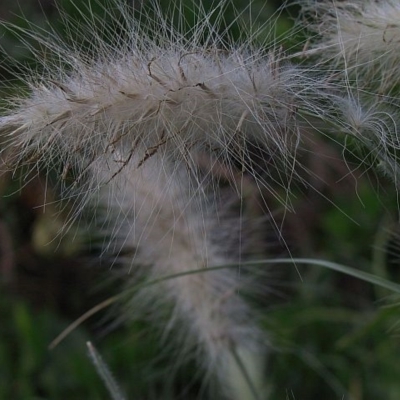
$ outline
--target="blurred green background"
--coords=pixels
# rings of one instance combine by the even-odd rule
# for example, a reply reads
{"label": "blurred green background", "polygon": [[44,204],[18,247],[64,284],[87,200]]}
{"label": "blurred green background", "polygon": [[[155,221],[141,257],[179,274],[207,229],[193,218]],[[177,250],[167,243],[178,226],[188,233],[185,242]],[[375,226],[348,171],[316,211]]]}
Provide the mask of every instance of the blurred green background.
{"label": "blurred green background", "polygon": [[[110,279],[109,262],[99,259],[98,238],[84,233],[78,226],[60,238],[58,234],[68,216],[57,208],[57,194],[42,176],[25,183],[8,172],[0,177],[0,271],[1,283],[0,318],[0,399],[106,399],[110,397],[88,357],[85,342],[91,340],[103,356],[128,399],[183,399],[216,398],[204,391],[201,379],[202,373],[193,363],[173,369],[176,356],[173,346],[160,340],[159,334],[145,321],[131,321],[128,317],[119,323],[114,323],[108,310],[101,311],[78,328],[54,350],[48,350],[49,343],[72,322],[86,311],[121,290],[119,280]],[[388,291],[344,274],[339,274],[317,266],[274,266],[264,267],[263,275],[266,285],[253,305],[259,310],[261,324],[268,333],[271,348],[265,379],[271,391],[270,400],[287,399],[371,399],[400,400],[400,302]],[[295,187],[292,201],[295,212],[287,214],[270,198],[270,205],[275,211],[292,256],[323,259],[345,264],[396,282],[400,281],[399,254],[398,200],[392,184],[371,170],[348,170],[355,166],[350,155],[343,161],[342,148],[323,138],[312,140],[312,152],[303,154],[303,162],[312,173],[314,186],[320,193],[301,185]],[[286,38],[285,33],[292,25],[298,9],[294,6],[288,12],[276,13],[280,2],[254,1],[250,12],[245,0],[234,0],[235,7],[244,12],[241,18],[246,21],[251,13],[256,24],[267,24],[259,34],[267,36],[271,30],[282,39],[283,48],[288,49],[302,40],[302,32]],[[53,0],[24,0],[23,4],[8,0],[1,0],[0,18],[28,28],[25,17],[39,28],[46,28],[48,21],[57,28],[62,28],[59,12]],[[29,53],[14,34],[0,27],[1,60],[0,65],[0,106],[4,108],[4,99],[12,93],[9,83],[21,68],[7,58],[13,58],[23,65],[34,63]],[[265,239],[269,257],[289,256],[275,231],[266,226]],[[65,13],[77,14],[77,9],[68,1],[58,1]],[[87,2],[75,0],[75,4],[83,11]],[[102,6],[98,3],[92,10],[102,13]],[[233,27],[232,36],[239,35],[238,28]],[[226,13],[227,22],[236,15]],[[205,8],[213,3],[203,1]],[[169,1],[161,0],[166,8]]]}

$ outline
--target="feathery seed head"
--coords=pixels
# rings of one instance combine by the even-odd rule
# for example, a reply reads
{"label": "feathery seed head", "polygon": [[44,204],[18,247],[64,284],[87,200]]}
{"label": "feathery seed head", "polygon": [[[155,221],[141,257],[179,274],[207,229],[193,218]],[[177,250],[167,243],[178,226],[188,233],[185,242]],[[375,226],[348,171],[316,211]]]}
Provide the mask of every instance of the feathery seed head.
{"label": "feathery seed head", "polygon": [[[218,183],[212,165],[226,165],[231,181],[238,165],[263,185],[268,186],[263,175],[254,169],[246,142],[260,146],[262,158],[274,151],[283,164],[291,162],[292,152],[298,142],[299,126],[297,111],[307,91],[304,86],[308,81],[301,70],[285,62],[281,52],[251,49],[251,40],[241,46],[230,44],[216,34],[217,27],[209,23],[212,14],[200,13],[195,28],[188,37],[171,26],[156,8],[156,20],[145,29],[119,1],[109,3],[118,7],[124,18],[114,20],[120,31],[111,46],[98,32],[90,32],[94,43],[87,51],[73,41],[69,46],[53,32],[48,39],[41,33],[27,33],[53,54],[40,59],[42,72],[29,71],[25,79],[30,95],[12,100],[6,116],[0,118],[0,133],[5,136],[11,161],[50,169],[61,162],[60,177],[64,179],[72,169],[76,175],[72,186],[80,192],[75,207],[81,210],[81,202],[108,209],[103,229],[107,231],[106,251],[119,254],[122,249],[135,249],[134,256],[124,259],[127,269],[143,270],[148,279],[161,280],[157,287],[140,290],[134,300],[135,306],[154,316],[155,321],[164,321],[164,330],[168,331],[177,326],[186,327],[178,342],[188,350],[200,354],[204,365],[219,378],[224,391],[239,399],[238,385],[247,394],[250,389],[246,379],[239,380],[232,351],[244,355],[243,364],[250,372],[261,364],[265,349],[251,312],[237,291],[243,284],[235,270],[206,271],[210,266],[241,262],[241,249],[232,256],[221,240],[213,240],[220,230],[224,232],[232,227],[220,220]],[[237,217],[233,224],[239,237],[233,239],[237,248],[242,248],[242,217]],[[205,153],[211,165],[206,168],[199,161]],[[173,310],[167,322],[164,317],[166,304]],[[166,275],[187,274],[173,279],[162,280]],[[255,387],[261,387],[257,377],[250,377]],[[217,20],[222,18],[222,6],[217,8]]]}
{"label": "feathery seed head", "polygon": [[[110,0],[106,13],[112,20],[118,32],[105,39],[102,32],[103,24],[93,17],[94,26],[100,24],[100,30],[76,29],[74,21],[66,21],[71,43],[62,39],[55,33],[21,32],[37,41],[47,52],[35,51],[42,71],[26,71],[25,82],[30,94],[11,100],[6,115],[0,118],[0,134],[6,138],[6,153],[14,163],[51,169],[58,164],[59,177],[65,180],[72,169],[75,175],[71,189],[80,193],[74,205],[78,210],[88,202],[108,211],[102,226],[107,232],[106,251],[119,254],[122,249],[135,250],[133,255],[122,260],[129,271],[134,268],[159,284],[141,289],[135,297],[133,304],[163,322],[166,333],[184,325],[185,329],[177,339],[189,352],[200,353],[206,367],[218,377],[226,393],[233,398],[248,398],[252,386],[263,390],[258,374],[265,350],[261,334],[254,321],[254,317],[238,291],[244,284],[240,274],[231,270],[208,270],[213,266],[242,262],[246,240],[257,241],[259,236],[243,238],[241,228],[247,219],[241,212],[235,219],[225,220],[221,198],[222,189],[216,171],[220,166],[243,200],[241,188],[246,173],[261,191],[265,188],[285,204],[275,186],[287,193],[297,165],[296,152],[301,143],[303,129],[328,133],[339,131],[357,138],[390,169],[397,172],[396,153],[399,147],[395,120],[385,107],[391,100],[378,101],[378,96],[367,96],[349,84],[348,74],[332,81],[319,70],[321,65],[306,67],[293,65],[283,51],[274,46],[264,49],[253,44],[254,34],[239,45],[218,34],[226,1],[208,13],[199,6],[194,28],[186,32],[175,28],[155,4],[152,17],[144,12],[141,17],[149,22],[145,27],[120,0]],[[387,15],[399,11],[397,2],[389,1],[386,7],[371,0],[362,5],[360,1],[337,3],[325,1],[304,5],[305,12],[316,11],[324,16],[321,42],[312,51],[327,50],[324,56],[346,66],[346,72],[360,67],[356,75],[377,77],[376,67],[381,57],[392,57],[385,67],[389,73],[396,61],[397,23],[385,19]],[[253,385],[237,377],[240,364],[249,371]],[[238,233],[229,243],[219,239],[227,232]],[[91,44],[86,49],[78,40],[80,33]],[[232,242],[240,250],[235,253],[228,252]],[[171,307],[170,316],[165,320],[165,304]],[[275,177],[269,170],[272,163],[278,170]],[[230,187],[228,195],[232,198],[238,194]],[[367,56],[371,50],[375,57],[370,63]],[[378,45],[380,40],[385,43],[385,51]]]}
{"label": "feathery seed head", "polygon": [[311,52],[317,53],[320,60],[324,59],[333,63],[339,68],[344,70],[352,79],[356,79],[361,87],[371,87],[383,93],[389,93],[399,84],[399,76],[396,72],[400,59],[400,2],[396,0],[379,1],[375,0],[348,0],[344,1],[325,0],[321,1],[307,1],[302,3],[303,11],[311,19],[309,27],[319,35]]}
{"label": "feathery seed head", "polygon": [[332,109],[325,118],[327,123],[337,127],[345,134],[356,138],[385,171],[398,184],[398,153],[399,143],[397,130],[399,101],[396,93],[400,84],[398,75],[400,32],[400,2],[396,0],[383,1],[373,0],[364,1],[358,0],[335,1],[331,0],[302,2],[303,12],[309,23],[308,27],[317,34],[311,49],[305,50],[303,54],[312,56],[331,73],[333,86],[336,86],[336,93],[329,102]]}
{"label": "feathery seed head", "polygon": [[12,147],[18,147],[19,161],[48,162],[50,153],[66,166],[73,165],[82,172],[91,169],[90,165],[97,159],[107,159],[117,167],[110,167],[117,174],[135,156],[138,168],[155,152],[163,148],[169,159],[183,161],[194,169],[194,155],[203,152],[216,154],[219,159],[232,165],[232,160],[243,164],[242,168],[254,174],[246,153],[246,143],[253,142],[264,148],[264,152],[273,151],[275,159],[281,159],[281,168],[292,169],[294,148],[298,145],[301,122],[298,109],[309,108],[314,101],[317,83],[300,68],[289,64],[281,51],[254,49],[250,40],[242,45],[227,45],[226,40],[215,33],[217,28],[209,25],[210,15],[200,14],[195,28],[188,37],[177,31],[160,15],[153,28],[143,28],[135,17],[124,21],[125,40],[119,38],[112,48],[95,32],[93,50],[85,51],[74,45],[68,48],[65,43],[54,35],[47,39],[41,34],[31,34],[54,55],[38,61],[43,62],[42,75],[28,77],[30,96],[16,100],[8,116],[0,119],[0,131],[7,134]]}

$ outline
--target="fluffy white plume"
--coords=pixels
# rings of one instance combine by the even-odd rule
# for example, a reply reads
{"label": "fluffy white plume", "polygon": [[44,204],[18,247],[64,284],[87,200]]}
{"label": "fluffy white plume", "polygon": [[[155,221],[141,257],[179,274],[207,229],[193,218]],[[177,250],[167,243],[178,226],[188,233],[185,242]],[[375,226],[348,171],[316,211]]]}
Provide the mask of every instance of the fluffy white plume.
{"label": "fluffy white plume", "polygon": [[[208,14],[198,8],[195,27],[187,32],[175,29],[155,6],[155,15],[142,14],[146,27],[118,0],[109,2],[106,12],[117,28],[113,38],[104,38],[98,20],[89,21],[90,28],[78,29],[79,23],[66,20],[67,31],[74,32],[70,45],[53,32],[20,32],[37,41],[45,51],[35,50],[42,72],[28,71],[22,78],[29,89],[28,96],[16,96],[0,119],[0,134],[6,137],[6,153],[10,163],[30,165],[31,170],[58,168],[61,180],[73,179],[64,195],[76,194],[75,209],[79,212],[86,203],[97,204],[107,210],[109,247],[116,246],[116,250],[136,248],[135,256],[123,260],[128,268],[142,269],[152,280],[179,273],[183,275],[140,290],[134,306],[156,316],[161,304],[168,304],[172,310],[164,326],[167,332],[185,326],[176,342],[188,352],[193,351],[208,370],[218,377],[228,398],[247,399],[263,390],[260,376],[265,350],[262,337],[247,306],[237,290],[245,284],[238,270],[225,269],[193,273],[214,266],[239,262],[247,240],[254,241],[254,237],[242,237],[241,227],[246,218],[241,214],[225,221],[217,169],[222,167],[225,178],[233,184],[229,195],[240,199],[242,177],[248,173],[261,190],[267,189],[286,206],[285,194],[296,171],[296,151],[301,142],[303,129],[347,134],[357,138],[397,176],[397,165],[392,151],[398,149],[397,137],[386,134],[397,123],[375,102],[365,103],[343,82],[336,86],[314,66],[310,69],[293,65],[280,49],[254,46],[252,32],[242,44],[235,44],[217,31],[223,19],[225,1]],[[369,69],[367,57],[372,45],[374,57],[370,65],[379,63],[379,40],[385,44],[393,66],[397,56],[392,47],[397,45],[397,21],[389,22],[377,17],[377,2],[346,2],[331,9],[331,2],[323,1],[304,6],[324,15],[323,33],[328,57],[349,61],[356,59]],[[397,3],[391,0],[384,8],[386,14],[398,12]],[[234,240],[227,244],[222,238],[233,231]],[[90,43],[89,48],[79,45],[80,36]],[[366,18],[375,12],[373,23]],[[232,245],[240,250],[231,253]],[[241,365],[248,371],[239,373]]]}
{"label": "fluffy white plume", "polygon": [[311,17],[309,27],[316,32],[319,36],[312,52],[317,52],[320,59],[326,59],[358,80],[359,87],[373,87],[381,93],[389,93],[399,82],[398,65],[400,61],[400,2],[396,0],[381,1],[377,0],[348,0],[344,1],[328,0],[321,1],[308,1],[302,2],[304,13]]}
{"label": "fluffy white plume", "polygon": [[313,1],[301,1],[303,12],[309,30],[318,34],[309,39],[308,47],[303,52],[303,56],[310,56],[328,71],[331,80],[337,88],[338,98],[331,102],[335,110],[326,120],[339,127],[340,132],[355,137],[370,154],[372,160],[399,186],[398,155],[400,144],[398,132],[399,118],[398,110],[400,105],[396,93],[399,83],[398,69],[400,49],[400,2],[396,0],[381,1],[377,0],[359,0],[337,1],[333,0]]}
{"label": "fluffy white plume", "polygon": [[[38,33],[25,32],[53,53],[37,60],[42,64],[42,73],[28,72],[25,78],[30,94],[12,100],[6,116],[0,118],[0,131],[8,140],[6,151],[10,162],[31,165],[31,170],[59,168],[61,181],[74,174],[73,183],[64,187],[76,195],[75,208],[79,211],[86,202],[107,210],[109,242],[106,247],[118,246],[116,250],[136,248],[135,255],[124,261],[129,269],[140,266],[152,280],[229,263],[240,264],[243,244],[247,238],[241,238],[242,216],[224,221],[218,205],[221,201],[214,166],[224,166],[227,179],[234,183],[240,170],[249,172],[259,184],[269,189],[271,184],[254,168],[248,142],[256,145],[264,162],[292,168],[293,154],[299,139],[299,124],[296,108],[308,100],[309,79],[300,69],[281,61],[281,54],[274,51],[251,50],[251,40],[242,46],[227,48],[223,38],[215,34],[216,27],[208,22],[213,13],[220,19],[224,9],[222,5],[211,13],[197,15],[198,23],[189,36],[174,30],[158,12],[151,28],[145,29],[119,1],[109,3],[109,13],[116,6],[126,20],[114,19],[122,31],[111,47],[102,39],[100,33],[90,32],[93,38],[92,50],[83,50],[75,43],[70,47],[54,34],[47,38]],[[222,390],[232,398],[244,399],[256,396],[255,391],[263,391],[261,377],[265,351],[262,337],[238,290],[244,285],[238,271],[223,269],[192,274],[163,281],[153,288],[142,289],[135,299],[135,307],[161,318],[157,313],[168,305],[173,309],[164,329],[169,330],[184,327],[176,343],[186,352],[196,354],[210,374],[219,377]],[[224,242],[228,230],[234,238]],[[241,188],[230,194],[236,197]]]}
{"label": "fluffy white plume", "polygon": [[[135,279],[138,280],[137,267],[147,277],[161,280],[158,284],[140,290],[135,296],[132,303],[132,315],[151,314],[164,331],[165,337],[173,338],[187,358],[196,358],[202,363],[210,378],[218,377],[223,389],[230,398],[253,398],[255,388],[260,396],[263,390],[262,376],[265,353],[265,343],[250,310],[238,293],[246,286],[238,270],[225,269],[213,271],[206,268],[224,265],[228,263],[240,264],[241,252],[246,250],[242,240],[259,240],[256,232],[251,232],[249,237],[242,237],[242,225],[247,223],[237,218],[230,219],[219,213],[213,192],[206,196],[204,192],[208,190],[206,181],[198,183],[182,163],[172,165],[164,160],[165,154],[157,154],[138,169],[134,163],[116,175],[102,191],[102,204],[108,204],[110,211],[109,218],[118,222],[111,226],[117,249],[133,245],[137,250],[134,258],[126,260],[128,268],[136,267]],[[244,368],[250,372],[251,386],[236,363],[235,352],[241,357]],[[98,165],[96,169],[105,180],[109,180],[115,172]],[[181,276],[163,281],[164,277],[181,274]],[[229,231],[230,238],[222,238]],[[168,320],[164,319],[167,312]]]}

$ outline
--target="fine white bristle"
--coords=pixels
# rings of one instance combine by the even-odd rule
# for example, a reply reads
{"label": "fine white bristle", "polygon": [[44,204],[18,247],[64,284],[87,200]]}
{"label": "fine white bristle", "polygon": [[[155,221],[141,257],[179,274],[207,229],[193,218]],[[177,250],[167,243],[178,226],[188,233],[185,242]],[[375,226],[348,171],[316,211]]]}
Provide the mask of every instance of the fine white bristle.
{"label": "fine white bristle", "polygon": [[[166,334],[174,332],[176,344],[183,352],[193,353],[209,374],[218,378],[222,392],[230,399],[262,398],[264,389],[261,377],[266,350],[265,339],[240,291],[246,284],[238,269],[206,269],[229,264],[240,264],[245,253],[254,258],[264,251],[253,252],[255,242],[263,242],[258,233],[259,220],[248,218],[242,206],[244,178],[249,176],[262,197],[266,192],[289,208],[290,184],[302,167],[297,158],[297,151],[305,146],[302,133],[322,132],[339,141],[341,135],[351,136],[362,143],[392,177],[397,177],[397,120],[391,113],[393,102],[378,96],[367,96],[357,84],[351,85],[348,71],[360,67],[355,76],[367,77],[380,60],[379,39],[387,46],[381,57],[391,56],[385,74],[391,74],[398,56],[397,22],[383,17],[399,12],[398,2],[389,1],[385,7],[379,2],[304,2],[304,13],[315,11],[323,15],[323,40],[305,55],[326,52],[313,66],[295,65],[280,47],[255,44],[256,31],[242,32],[242,43],[234,43],[222,29],[224,11],[230,0],[219,3],[211,12],[194,5],[195,27],[185,31],[186,21],[182,15],[177,29],[171,21],[184,12],[178,2],[165,15],[154,2],[152,9],[135,15],[121,0],[110,0],[104,10],[105,18],[111,20],[115,30],[107,36],[102,29],[107,25],[94,16],[80,15],[88,27],[75,20],[65,20],[69,39],[63,40],[53,31],[27,30],[11,27],[31,49],[40,65],[36,70],[26,70],[21,79],[28,89],[27,96],[18,87],[0,119],[0,133],[5,144],[4,155],[12,170],[23,164],[33,173],[37,170],[58,172],[63,188],[62,196],[73,198],[72,220],[88,205],[98,209],[107,240],[104,251],[118,255],[127,250],[121,260],[127,271],[127,287],[136,285],[128,275],[133,269],[159,284],[141,288],[132,300],[133,307],[163,323]],[[240,204],[234,219],[226,210],[230,202]],[[241,229],[244,224],[252,225],[253,235],[245,235]],[[346,65],[345,74],[337,73],[337,65]],[[366,59],[371,51],[374,55],[371,63]],[[33,38],[41,49],[29,44]],[[222,180],[231,184],[227,190]]]}
{"label": "fine white bristle", "polygon": [[[132,301],[133,307],[153,316],[159,324],[163,321],[165,332],[181,330],[175,342],[185,354],[194,354],[209,375],[219,379],[221,391],[231,398],[244,399],[260,395],[264,389],[261,379],[265,353],[264,341],[252,314],[239,294],[244,282],[237,270],[204,271],[209,267],[240,263],[247,246],[245,241],[262,242],[258,238],[242,237],[243,214],[225,219],[227,204],[221,205],[220,177],[213,172],[220,167],[226,171],[224,178],[232,183],[229,203],[241,196],[239,173],[249,172],[261,187],[274,191],[265,176],[254,169],[249,142],[260,148],[261,158],[282,168],[292,169],[293,153],[298,143],[300,124],[295,110],[307,96],[308,79],[301,69],[284,62],[282,53],[273,50],[251,50],[251,39],[240,46],[227,45],[208,21],[212,16],[222,20],[224,4],[207,14],[198,8],[197,23],[189,37],[174,29],[157,8],[152,28],[144,28],[123,4],[113,0],[109,6],[120,11],[126,20],[115,20],[123,34],[115,38],[112,46],[102,39],[100,32],[91,32],[94,44],[86,52],[74,43],[69,47],[53,33],[46,39],[43,34],[26,32],[53,54],[43,59],[37,51],[42,73],[28,71],[24,78],[30,93],[12,100],[6,116],[0,118],[0,130],[8,143],[5,153],[9,163],[29,165],[31,171],[57,168],[63,181],[73,178],[73,182],[64,184],[64,196],[76,196],[75,209],[79,212],[86,203],[106,212],[106,251],[119,254],[125,249],[136,249],[134,256],[122,259],[128,270],[144,271],[148,279],[161,279],[159,284],[139,291]],[[165,307],[172,307],[169,319],[165,320]],[[167,276],[185,273],[189,275],[163,280]],[[227,241],[223,240],[228,231],[232,237]]]}
{"label": "fine white bristle", "polygon": [[380,169],[395,181],[396,187],[399,187],[398,152],[400,145],[398,131],[400,102],[396,93],[399,83],[398,69],[400,44],[400,2],[396,0],[381,1],[375,0],[353,0],[337,1],[333,0],[313,1],[306,0],[300,2],[304,18],[302,22],[307,21],[307,28],[316,35],[311,36],[303,56],[309,55],[328,71],[330,78],[338,89],[338,98],[333,102],[340,112],[335,111],[331,121],[339,124],[341,132],[355,137],[377,162]]}
{"label": "fine white bristle", "polygon": [[336,66],[359,80],[359,85],[369,87],[373,85],[381,94],[390,92],[398,85],[399,75],[396,71],[400,60],[399,56],[400,42],[400,4],[398,0],[379,1],[375,0],[348,0],[344,1],[325,0],[321,1],[302,1],[303,10],[306,15],[310,17],[308,27],[317,33],[318,37],[313,47],[313,51],[317,51],[321,59],[328,59]]}

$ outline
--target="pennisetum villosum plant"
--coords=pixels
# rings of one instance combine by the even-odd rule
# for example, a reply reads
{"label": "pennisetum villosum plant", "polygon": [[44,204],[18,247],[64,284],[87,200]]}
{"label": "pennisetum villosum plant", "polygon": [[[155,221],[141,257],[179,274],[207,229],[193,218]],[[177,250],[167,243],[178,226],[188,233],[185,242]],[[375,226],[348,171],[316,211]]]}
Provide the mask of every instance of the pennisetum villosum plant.
{"label": "pennisetum villosum plant", "polygon": [[[129,301],[137,314],[151,316],[187,357],[195,357],[209,377],[218,380],[221,397],[240,400],[266,398],[268,391],[263,379],[268,347],[264,332],[258,327],[256,314],[242,296],[242,291],[251,290],[249,277],[241,272],[241,265],[264,256],[260,219],[243,206],[246,181],[259,191],[259,202],[268,208],[266,197],[272,197],[289,211],[291,185],[313,186],[297,153],[306,149],[312,136],[324,135],[339,143],[350,137],[367,150],[370,164],[376,163],[398,183],[397,100],[395,94],[399,25],[395,17],[400,13],[399,1],[300,1],[309,33],[309,45],[299,52],[284,52],[273,37],[259,43],[259,30],[241,25],[241,40],[229,39],[229,27],[224,29],[224,14],[230,2],[220,2],[206,12],[201,5],[192,4],[195,22],[189,29],[183,16],[184,6],[176,1],[166,13],[153,2],[149,9],[134,10],[120,0],[108,0],[104,6],[104,16],[112,21],[114,29],[103,33],[104,24],[96,16],[80,16],[84,23],[69,19],[63,20],[70,39],[62,39],[54,30],[9,26],[29,47],[40,65],[34,70],[27,69],[18,77],[28,90],[26,95],[18,86],[0,116],[4,163],[14,170],[20,165],[28,168],[27,178],[39,171],[59,171],[61,199],[69,199],[71,224],[87,207],[97,210],[94,220],[106,239],[103,252],[116,256],[126,269],[126,285]],[[157,284],[139,286],[134,292],[130,289],[145,278]]]}

